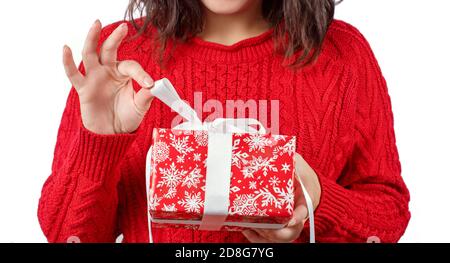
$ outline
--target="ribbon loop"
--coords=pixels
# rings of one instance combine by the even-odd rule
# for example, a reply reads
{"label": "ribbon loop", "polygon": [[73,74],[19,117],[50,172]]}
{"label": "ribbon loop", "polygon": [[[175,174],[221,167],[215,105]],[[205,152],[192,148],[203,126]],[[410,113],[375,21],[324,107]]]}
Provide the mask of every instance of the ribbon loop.
{"label": "ribbon loop", "polygon": [[177,113],[182,117],[187,120],[188,123],[194,124],[198,127],[202,123],[194,109],[181,99],[176,91],[176,90],[168,79],[165,78],[155,82],[155,86],[151,90],[152,95],[159,99],[166,105],[170,107],[173,111]]}

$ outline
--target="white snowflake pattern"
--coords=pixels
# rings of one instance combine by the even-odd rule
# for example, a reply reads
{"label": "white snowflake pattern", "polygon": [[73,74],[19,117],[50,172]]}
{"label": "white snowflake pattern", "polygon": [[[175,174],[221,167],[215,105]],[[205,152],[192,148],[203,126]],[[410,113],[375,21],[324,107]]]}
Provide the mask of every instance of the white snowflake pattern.
{"label": "white snowflake pattern", "polygon": [[244,165],[248,163],[247,159],[249,155],[248,154],[247,152],[239,151],[239,145],[241,140],[240,139],[236,139],[233,143],[232,154],[232,165],[237,167],[237,168],[241,169],[242,165]]}
{"label": "white snowflake pattern", "polygon": [[278,172],[278,169],[273,162],[278,158],[275,154],[274,156],[270,157],[263,158],[262,156],[257,156],[259,157],[252,156],[252,160],[250,161],[248,165],[243,168],[242,171],[244,178],[254,178],[254,173],[258,171],[262,170],[264,176],[268,176],[267,175],[269,171],[276,172]]}
{"label": "white snowflake pattern", "polygon": [[269,180],[269,184],[273,187],[279,186],[278,185],[280,182],[279,178],[275,176],[272,176]]}
{"label": "white snowflake pattern", "polygon": [[158,197],[157,194],[152,194],[154,195],[151,195],[149,202],[149,206],[150,210],[157,210],[155,209],[159,206],[162,199],[162,197]]}
{"label": "white snowflake pattern", "polygon": [[272,135],[272,138],[276,141],[286,141],[286,137],[288,136],[282,135]]}
{"label": "white snowflake pattern", "polygon": [[244,138],[244,142],[246,142],[248,144],[249,148],[249,152],[258,151],[265,153],[265,147],[272,145],[273,145],[272,139],[262,134],[250,134],[249,137]]}
{"label": "white snowflake pattern", "polygon": [[281,145],[274,147],[273,152],[274,155],[282,156],[285,154],[289,154],[287,155],[292,156],[295,152],[296,146],[296,142],[295,137],[293,138],[291,138],[288,142],[283,145]]}
{"label": "white snowflake pattern", "polygon": [[159,168],[159,171],[162,175],[161,179],[163,179],[158,183],[157,187],[161,187],[165,185],[170,188],[176,188],[180,182],[183,177],[187,174],[187,171],[183,170],[178,170],[175,164],[176,163],[172,163],[168,169],[164,168]]}
{"label": "white snowflake pattern", "polygon": [[232,186],[234,187],[230,188],[230,191],[234,193],[239,192],[241,189],[237,186]]}
{"label": "white snowflake pattern", "polygon": [[174,203],[170,204],[164,204],[162,210],[162,211],[167,212],[177,212],[177,209]]}
{"label": "white snowflake pattern", "polygon": [[169,146],[164,142],[159,141],[161,142],[156,142],[153,146],[152,151],[152,155],[154,159],[155,162],[158,163],[164,162],[169,156]]}
{"label": "white snowflake pattern", "polygon": [[207,146],[208,144],[208,133],[205,131],[194,131],[194,137],[196,141],[199,146]]}
{"label": "white snowflake pattern", "polygon": [[281,171],[283,171],[286,175],[290,170],[290,165],[286,163],[284,163],[283,165],[282,163],[282,167]]}
{"label": "white snowflake pattern", "polygon": [[201,160],[201,153],[194,153],[194,155],[193,160],[196,161],[200,162]]}
{"label": "white snowflake pattern", "polygon": [[238,151],[234,151],[232,154],[232,165],[235,166],[240,169],[242,166],[247,164],[248,162],[249,161],[245,158],[248,158],[248,154],[245,152]]}
{"label": "white snowflake pattern", "polygon": [[[237,139],[233,141],[233,145],[232,149],[234,150],[238,149],[238,147],[240,143],[241,139]],[[236,133],[235,136],[237,135]]]}
{"label": "white snowflake pattern", "polygon": [[257,208],[256,216],[264,217],[268,216],[267,211],[267,209],[265,209],[261,210]]}
{"label": "white snowflake pattern", "polygon": [[190,146],[189,145],[189,136],[185,136],[182,138],[177,137],[172,134],[170,134],[171,143],[170,145],[176,149],[181,155],[185,155],[189,153],[194,151],[194,149]]}
{"label": "white snowflake pattern", "polygon": [[285,154],[289,154],[287,155],[292,156],[295,152],[296,147],[295,142],[295,138],[293,138],[286,143],[284,145],[276,146],[273,151],[276,155],[282,156]]}
{"label": "white snowflake pattern", "polygon": [[201,192],[199,192],[196,194],[188,194],[190,193],[186,191],[185,194],[185,198],[183,199],[178,201],[178,204],[182,205],[187,212],[192,213],[200,213],[200,208],[203,207],[203,202],[201,199]]}
{"label": "white snowflake pattern", "polygon": [[182,185],[182,186],[186,186],[188,188],[192,188],[190,187],[197,188],[201,178],[203,177],[200,172],[202,171],[197,167],[195,167],[184,179]]}
{"label": "white snowflake pattern", "polygon": [[184,163],[185,161],[185,155],[178,155],[176,159],[177,163]]}
{"label": "white snowflake pattern", "polygon": [[293,155],[295,153],[296,145],[296,140],[294,136],[284,147],[285,152],[288,153],[289,156]]}
{"label": "white snowflake pattern", "polygon": [[176,196],[176,192],[177,194],[176,188],[169,188],[167,192],[164,194],[164,198],[174,198]]}
{"label": "white snowflake pattern", "polygon": [[249,189],[252,189],[253,190],[257,188],[256,181],[250,181],[249,184]]}
{"label": "white snowflake pattern", "polygon": [[257,206],[256,205],[256,199],[254,194],[244,194],[240,195],[237,195],[232,204],[229,210],[229,214],[232,215],[254,215],[258,210]]}
{"label": "white snowflake pattern", "polygon": [[276,208],[281,208],[281,204],[277,198],[277,197],[272,194],[267,188],[264,187],[259,190],[255,191],[256,195],[257,193],[257,198],[261,197],[262,199],[261,203],[262,207],[273,206]]}
{"label": "white snowflake pattern", "polygon": [[277,193],[281,199],[280,200],[281,205],[284,205],[285,207],[289,212],[293,212],[294,200],[294,190],[293,183],[292,179],[289,179],[287,183],[287,185],[286,190],[281,188],[275,187],[274,189],[275,193]]}
{"label": "white snowflake pattern", "polygon": [[[229,209],[229,214],[232,215],[238,214],[239,215],[248,215],[267,216],[267,209],[260,209],[258,205],[259,203],[263,207],[274,207],[281,210],[283,204],[291,213],[293,210],[293,192],[292,181],[291,179],[287,190],[275,188],[281,199],[277,198],[269,189],[263,187],[259,190],[255,191],[254,194],[247,194],[237,195]],[[258,202],[259,198],[262,201]],[[273,211],[270,208],[269,211]]]}

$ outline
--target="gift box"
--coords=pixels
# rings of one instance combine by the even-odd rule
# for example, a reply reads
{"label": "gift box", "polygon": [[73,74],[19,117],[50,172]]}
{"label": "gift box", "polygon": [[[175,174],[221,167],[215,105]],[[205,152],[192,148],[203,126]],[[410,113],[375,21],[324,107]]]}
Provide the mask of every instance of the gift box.
{"label": "gift box", "polygon": [[[202,123],[192,108],[181,100],[173,87],[167,79],[156,83],[152,93],[186,119],[185,123],[171,129],[156,128],[153,132],[153,144],[147,156],[147,179],[149,220],[154,227],[184,227],[205,230],[239,230],[245,228],[279,229],[285,226],[293,216],[294,202],[294,158],[296,143],[296,138],[292,136],[266,134],[261,124],[255,119],[218,119],[211,123]],[[255,129],[252,125],[258,125],[260,129]]]}
{"label": "gift box", "polygon": [[[207,191],[213,191],[213,195],[219,191],[226,191],[227,205],[221,227],[232,226],[239,228],[226,228],[236,230],[245,227],[282,228],[292,217],[294,202],[294,171],[293,156],[295,152],[295,137],[288,136],[261,134],[237,133],[230,134],[231,139],[230,156],[225,156],[224,148],[208,147],[210,133],[206,131],[189,130],[185,131],[165,129],[155,129],[153,133],[154,142],[151,153],[150,162],[151,171],[149,210],[153,222],[168,224],[187,225],[200,227],[205,214],[205,205],[213,206],[221,206],[220,200],[215,203],[214,199],[206,205]],[[208,176],[216,176],[219,172],[215,170],[224,168],[228,171],[220,174],[227,177],[228,183],[223,183],[219,185],[206,185]],[[221,167],[209,167],[207,162],[212,150],[220,157]]]}

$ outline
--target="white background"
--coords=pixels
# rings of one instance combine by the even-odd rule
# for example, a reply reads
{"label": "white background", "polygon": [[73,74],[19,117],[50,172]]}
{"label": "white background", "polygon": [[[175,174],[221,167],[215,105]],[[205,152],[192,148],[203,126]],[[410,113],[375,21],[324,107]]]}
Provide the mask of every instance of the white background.
{"label": "white background", "polygon": [[[79,54],[87,30],[97,17],[106,24],[122,19],[127,0],[66,0],[62,1],[46,0],[37,1],[23,0],[19,1],[0,1],[1,16],[0,65],[0,242],[46,242],[37,220],[37,206],[41,188],[50,171],[58,126],[70,86],[64,75],[61,60],[62,45],[68,44]],[[450,157],[448,153],[450,146],[450,34],[448,16],[450,0],[376,0],[346,0],[337,9],[336,17],[357,26],[370,42],[388,82],[394,110],[397,141],[401,158],[404,178],[410,190],[412,219],[401,242],[450,242],[449,212],[450,178]]]}

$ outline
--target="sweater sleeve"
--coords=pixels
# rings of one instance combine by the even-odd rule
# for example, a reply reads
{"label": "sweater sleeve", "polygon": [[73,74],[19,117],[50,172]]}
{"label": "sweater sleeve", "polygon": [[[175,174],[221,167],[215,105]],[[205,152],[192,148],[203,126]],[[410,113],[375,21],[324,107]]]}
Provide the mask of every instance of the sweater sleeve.
{"label": "sweater sleeve", "polygon": [[395,138],[391,103],[386,84],[378,64],[367,41],[356,29],[349,33],[353,43],[348,48],[351,52],[349,60],[354,72],[356,91],[356,102],[354,109],[353,149],[349,157],[348,155],[346,166],[337,182],[319,174],[322,188],[322,194],[320,204],[316,211],[316,224],[317,240],[324,242],[367,242],[369,237],[376,237],[382,242],[397,242],[404,233],[410,218],[408,206],[410,196],[407,188],[401,176],[401,168]]}
{"label": "sweater sleeve", "polygon": [[[68,98],[59,129],[58,134],[51,174],[44,184],[38,206],[38,218],[42,229],[49,242],[114,242],[118,233],[116,216],[118,201],[117,185],[120,179],[120,164],[135,138],[136,134],[110,135],[97,135],[84,128],[81,118],[79,100],[77,92],[72,88]],[[113,28],[110,26],[103,31],[100,41],[103,41]],[[84,72],[81,65],[80,70]]]}
{"label": "sweater sleeve", "polygon": [[52,169],[52,173],[44,184],[39,202],[38,216],[41,227],[49,242],[65,242],[73,240],[84,242],[114,242],[117,229],[116,214],[118,202],[118,196],[116,187],[120,176],[118,168],[128,149],[134,140],[134,135],[95,135],[83,127],[81,120],[77,93],[72,89],[69,96],[66,108],[64,112],[59,130]]}

